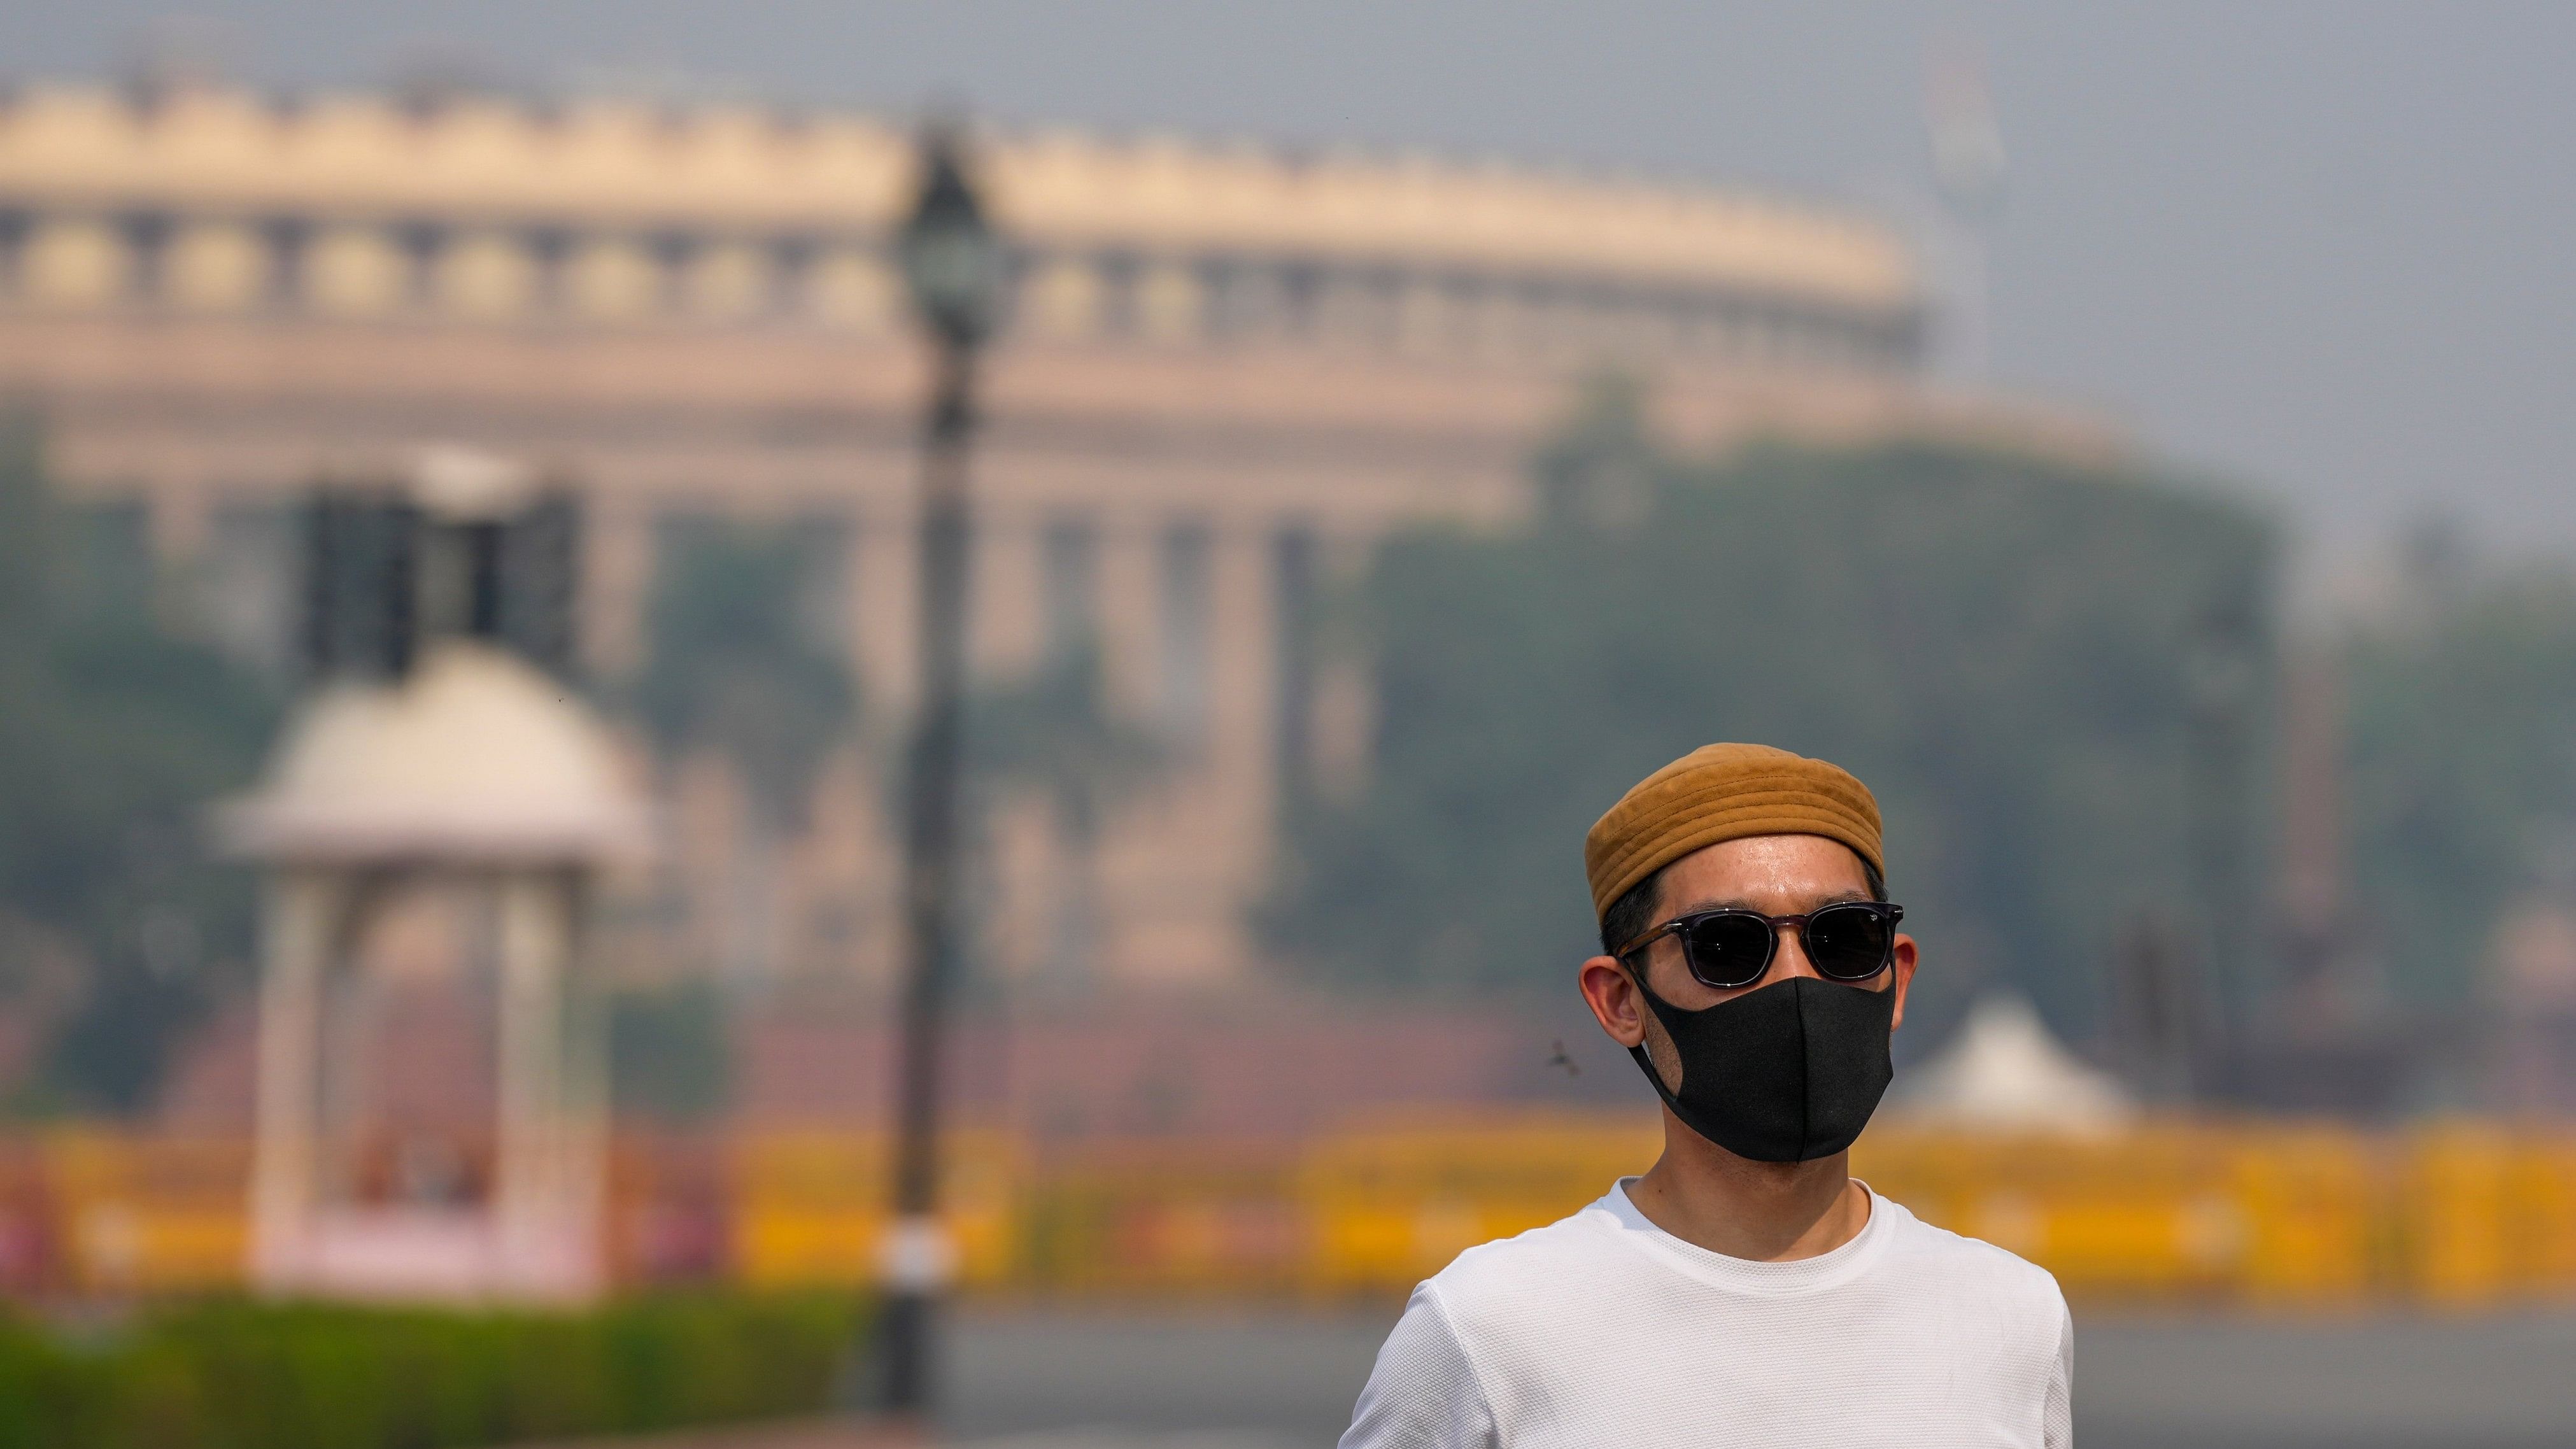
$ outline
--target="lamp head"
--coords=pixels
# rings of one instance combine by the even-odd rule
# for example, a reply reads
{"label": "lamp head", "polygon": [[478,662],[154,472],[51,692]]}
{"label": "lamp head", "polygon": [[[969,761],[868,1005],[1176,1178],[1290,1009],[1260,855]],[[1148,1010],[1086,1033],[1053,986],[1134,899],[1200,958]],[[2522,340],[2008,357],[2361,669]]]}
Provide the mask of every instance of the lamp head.
{"label": "lamp head", "polygon": [[942,117],[925,126],[921,142],[922,184],[914,208],[897,239],[900,263],[915,309],[934,332],[951,346],[970,347],[989,335],[997,322],[1006,283],[1007,259],[966,174],[962,141],[957,124]]}

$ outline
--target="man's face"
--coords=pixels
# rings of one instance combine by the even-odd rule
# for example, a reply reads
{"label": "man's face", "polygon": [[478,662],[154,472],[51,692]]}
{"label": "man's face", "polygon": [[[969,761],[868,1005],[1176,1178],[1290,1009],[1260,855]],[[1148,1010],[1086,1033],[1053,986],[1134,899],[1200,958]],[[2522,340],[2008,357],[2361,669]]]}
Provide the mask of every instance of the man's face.
{"label": "man's face", "polygon": [[[1831,903],[1870,899],[1860,858],[1846,846],[1818,835],[1776,835],[1724,841],[1685,856],[1663,870],[1654,925],[1697,911],[1735,906],[1773,916],[1806,914]],[[1796,976],[1820,977],[1808,959],[1798,931],[1782,931],[1769,971],[1750,988],[1722,989],[1705,986],[1689,973],[1681,941],[1670,934],[1632,955],[1629,966],[1644,973],[1655,994],[1676,1008],[1695,1011]],[[1625,1048],[1642,1043],[1670,1089],[1679,1090],[1681,1073],[1677,1055],[1620,963],[1604,955],[1590,958],[1581,967],[1580,988],[1604,1030]],[[1916,966],[1916,944],[1901,932],[1895,939],[1893,968],[1861,986],[1865,989],[1896,992],[1895,1021],[1901,1025],[1906,992]]]}

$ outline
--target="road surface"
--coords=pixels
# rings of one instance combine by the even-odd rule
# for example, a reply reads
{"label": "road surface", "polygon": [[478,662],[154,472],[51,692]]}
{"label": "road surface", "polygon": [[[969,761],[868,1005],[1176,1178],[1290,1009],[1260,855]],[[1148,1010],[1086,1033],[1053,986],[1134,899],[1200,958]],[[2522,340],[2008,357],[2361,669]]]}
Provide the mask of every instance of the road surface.
{"label": "road surface", "polygon": [[[2078,1319],[2076,1391],[2078,1439],[2088,1449],[2532,1449],[2576,1447],[2576,1315],[2464,1319],[2376,1318],[2351,1321],[2176,1316]],[[988,1449],[1330,1449],[1394,1312],[1386,1311],[1321,1314],[1204,1311],[978,1310],[956,1323],[950,1340],[948,1439]]]}
{"label": "road surface", "polygon": [[[2561,1449],[2576,1445],[2576,1315],[2450,1319],[2385,1317],[2347,1321],[2176,1316],[2078,1319],[2077,1436],[2084,1449]],[[975,1449],[1331,1449],[1394,1310],[1368,1312],[1020,1310],[976,1309],[951,1325],[942,1444]],[[818,1422],[632,1442],[614,1449],[909,1449],[845,1423]]]}

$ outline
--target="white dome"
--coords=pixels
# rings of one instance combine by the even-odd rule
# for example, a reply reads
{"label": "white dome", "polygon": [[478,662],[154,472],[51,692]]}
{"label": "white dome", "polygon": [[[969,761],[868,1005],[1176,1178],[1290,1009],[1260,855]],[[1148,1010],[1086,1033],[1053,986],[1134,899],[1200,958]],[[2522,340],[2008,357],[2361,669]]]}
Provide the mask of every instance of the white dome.
{"label": "white dome", "polygon": [[1998,1131],[2102,1132],[2116,1128],[2136,1116],[2133,1100],[2113,1078],[2082,1063],[2057,1042],[2027,1000],[2015,994],[1986,995],[1971,1005],[1966,1020],[1939,1054],[1902,1076],[1890,1114],[1913,1122]]}
{"label": "white dome", "polygon": [[452,640],[435,646],[398,687],[335,685],[311,700],[289,724],[258,793],[223,807],[217,825],[228,847],[262,859],[340,862],[574,863],[635,854],[647,848],[647,815],[622,778],[617,752],[602,725],[568,689],[507,652]]}

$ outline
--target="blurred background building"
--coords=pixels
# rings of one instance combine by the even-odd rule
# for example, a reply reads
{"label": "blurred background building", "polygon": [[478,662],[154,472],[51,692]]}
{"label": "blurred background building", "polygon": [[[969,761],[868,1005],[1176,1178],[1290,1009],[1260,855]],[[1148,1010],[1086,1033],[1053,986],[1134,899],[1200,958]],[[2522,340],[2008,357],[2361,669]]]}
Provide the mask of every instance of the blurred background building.
{"label": "blurred background building", "polygon": [[[1244,914],[1263,888],[1282,780],[1350,789],[1366,766],[1372,707],[1365,678],[1317,647],[1317,598],[1388,530],[1435,520],[1489,526],[1530,512],[1526,457],[1586,373],[1651,379],[1659,427],[1696,448],[1767,433],[1820,441],[1934,435],[2101,457],[2115,445],[2083,420],[1926,386],[1927,304],[1906,247],[1874,222],[1756,195],[1436,162],[1038,132],[994,136],[984,163],[1018,273],[1016,316],[989,383],[972,624],[978,666],[994,682],[1094,659],[1109,712],[1150,732],[1157,763],[1094,830],[1029,804],[992,821],[990,959],[1005,978],[1220,986],[1260,975]],[[627,679],[647,660],[652,603],[696,531],[729,519],[793,525],[803,566],[793,611],[846,669],[858,716],[880,741],[909,708],[913,417],[922,381],[887,250],[911,163],[905,133],[870,117],[594,100],[548,107],[463,92],[327,95],[289,104],[231,87],[178,82],[151,88],[35,85],[0,110],[0,388],[42,408],[57,476],[80,499],[131,506],[231,651],[282,662],[290,644],[290,500],[317,479],[369,475],[423,442],[467,442],[531,458],[581,491],[583,646],[595,678]],[[746,780],[774,763],[687,749],[661,782],[671,865],[629,917],[636,959],[752,980],[885,977],[894,947],[882,750],[851,745],[785,782]],[[1093,894],[1078,943],[1056,930],[1071,890]]]}

